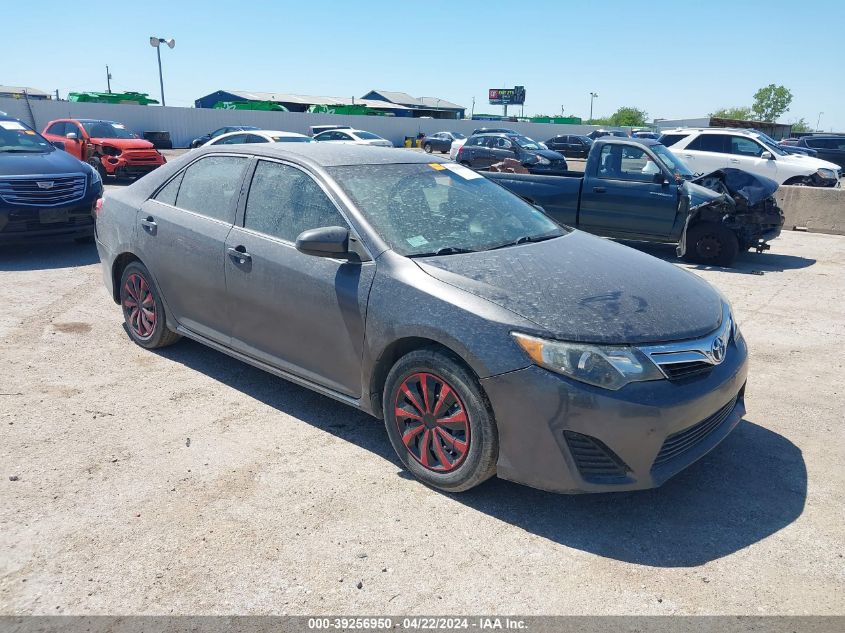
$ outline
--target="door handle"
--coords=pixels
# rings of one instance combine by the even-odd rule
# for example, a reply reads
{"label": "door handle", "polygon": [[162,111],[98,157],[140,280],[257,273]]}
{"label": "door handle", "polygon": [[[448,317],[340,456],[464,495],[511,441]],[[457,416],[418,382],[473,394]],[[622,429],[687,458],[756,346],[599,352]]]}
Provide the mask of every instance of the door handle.
{"label": "door handle", "polygon": [[141,220],[140,223],[149,233],[154,234],[157,230],[157,224],[152,216],[148,216],[147,218]]}
{"label": "door handle", "polygon": [[741,162],[737,159],[730,159],[729,162],[734,164],[738,164]]}
{"label": "door handle", "polygon": [[239,263],[245,263],[252,260],[251,254],[247,252],[245,246],[240,245],[236,247],[231,247],[227,248],[227,252],[229,256],[235,259],[239,260]]}
{"label": "door handle", "polygon": [[593,192],[596,193],[604,193],[606,192],[606,188],[604,187],[593,187]]}
{"label": "door handle", "polygon": [[683,154],[683,157],[688,159],[692,159],[693,157],[692,155],[688,154]]}

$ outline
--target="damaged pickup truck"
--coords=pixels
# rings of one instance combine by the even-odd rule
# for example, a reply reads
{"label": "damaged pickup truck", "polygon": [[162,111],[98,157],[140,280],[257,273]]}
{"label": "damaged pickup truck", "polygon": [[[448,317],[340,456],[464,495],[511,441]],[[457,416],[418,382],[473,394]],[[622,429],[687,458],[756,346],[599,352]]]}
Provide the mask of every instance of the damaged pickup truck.
{"label": "damaged pickup truck", "polygon": [[725,169],[697,177],[666,147],[653,139],[621,139],[607,137],[596,140],[588,156],[584,174],[572,172],[564,176],[545,176],[517,173],[484,173],[487,177],[536,205],[560,223],[602,236],[619,239],[677,244],[678,255],[696,263],[730,266],[740,252],[751,249],[761,252],[770,248],[768,242],[780,234],[784,217],[774,198],[777,182],[736,169]]}

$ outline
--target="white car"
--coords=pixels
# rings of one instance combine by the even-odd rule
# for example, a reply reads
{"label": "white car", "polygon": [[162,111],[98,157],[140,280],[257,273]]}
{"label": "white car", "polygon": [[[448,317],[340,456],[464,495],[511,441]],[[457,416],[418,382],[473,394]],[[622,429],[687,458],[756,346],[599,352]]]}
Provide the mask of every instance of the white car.
{"label": "white car", "polygon": [[842,169],[833,163],[803,155],[787,154],[776,146],[766,142],[759,133],[745,129],[723,128],[679,128],[665,131],[659,140],[685,162],[693,172],[705,174],[724,168],[735,168],[772,179],[782,185],[801,185],[827,187],[838,187]]}
{"label": "white car", "polygon": [[462,139],[456,139],[451,143],[449,155],[451,160],[457,160],[457,154],[461,147],[465,144],[468,139],[464,138]]}
{"label": "white car", "polygon": [[389,147],[395,147],[390,141],[382,138],[368,131],[352,129],[335,129],[322,132],[313,137],[316,142],[329,142],[372,146]]}
{"label": "white car", "polygon": [[202,145],[202,147],[231,144],[256,143],[283,142],[314,142],[311,137],[301,134],[283,131],[267,130],[251,130],[247,131],[240,131],[230,132],[216,137]]}

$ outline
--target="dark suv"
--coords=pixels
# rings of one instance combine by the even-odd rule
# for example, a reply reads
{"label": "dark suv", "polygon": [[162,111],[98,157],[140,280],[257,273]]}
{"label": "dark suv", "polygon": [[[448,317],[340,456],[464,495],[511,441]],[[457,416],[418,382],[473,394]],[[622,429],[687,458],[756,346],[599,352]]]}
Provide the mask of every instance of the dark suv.
{"label": "dark suv", "polygon": [[90,240],[94,234],[94,217],[95,207],[103,192],[102,180],[97,170],[55,146],[62,146],[61,142],[51,143],[18,119],[0,115],[0,243],[37,239],[51,239],[72,238],[82,241]]}
{"label": "dark suv", "polygon": [[560,135],[547,140],[545,143],[549,149],[561,153],[566,157],[581,158],[586,158],[594,140],[584,135]]}
{"label": "dark suv", "polygon": [[568,166],[563,155],[557,152],[545,149],[543,145],[527,137],[517,134],[495,133],[484,133],[471,136],[458,152],[457,161],[466,166],[476,169],[486,169],[507,159],[518,160],[530,173],[543,174],[567,174]]}
{"label": "dark suv", "polygon": [[838,164],[845,171],[845,135],[820,136],[809,136],[801,138],[795,145],[795,147],[802,148],[809,148],[817,151],[817,158]]}

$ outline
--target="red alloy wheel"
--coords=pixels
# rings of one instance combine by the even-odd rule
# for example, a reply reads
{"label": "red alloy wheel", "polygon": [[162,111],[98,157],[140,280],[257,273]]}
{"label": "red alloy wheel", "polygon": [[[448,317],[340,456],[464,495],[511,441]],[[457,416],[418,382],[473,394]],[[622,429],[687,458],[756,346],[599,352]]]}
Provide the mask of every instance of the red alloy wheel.
{"label": "red alloy wheel", "polygon": [[143,276],[137,273],[132,273],[127,278],[124,287],[123,307],[126,320],[129,326],[140,339],[147,339],[151,337],[155,330],[157,319],[157,312],[155,299],[149,286]]}
{"label": "red alloy wheel", "polygon": [[432,373],[414,373],[404,380],[397,391],[395,403],[395,419],[402,441],[410,455],[425,468],[438,473],[446,473],[457,469],[465,460],[470,444],[470,427],[465,407],[453,388],[441,378]]}

